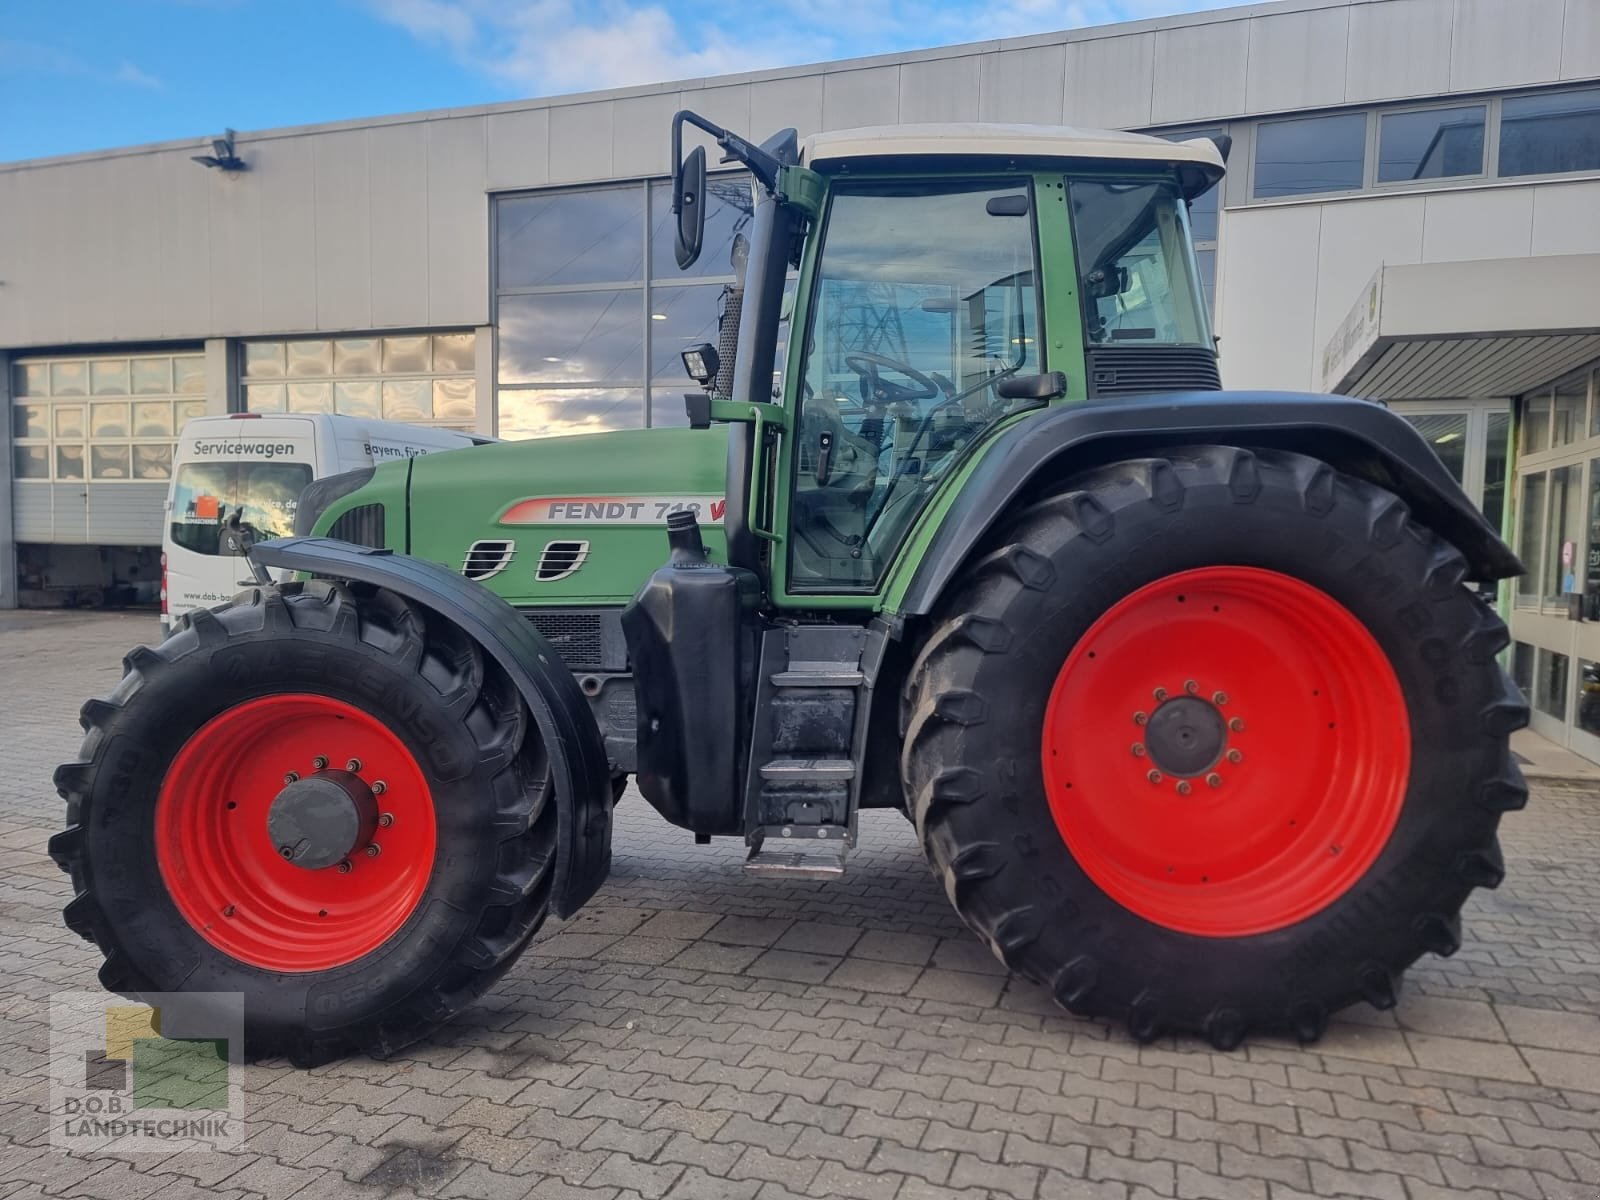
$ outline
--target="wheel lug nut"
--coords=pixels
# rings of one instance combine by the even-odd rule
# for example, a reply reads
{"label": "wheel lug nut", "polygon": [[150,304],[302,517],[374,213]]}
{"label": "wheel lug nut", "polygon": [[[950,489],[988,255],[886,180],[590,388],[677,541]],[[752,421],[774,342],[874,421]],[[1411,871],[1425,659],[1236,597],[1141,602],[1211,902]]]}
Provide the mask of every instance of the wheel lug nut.
{"label": "wheel lug nut", "polygon": [[387,789],[387,785],[384,781],[380,780],[374,782],[371,786],[374,795],[381,795],[385,793]]}
{"label": "wheel lug nut", "polygon": [[1229,722],[1229,727],[1232,732],[1241,732],[1245,730],[1246,726],[1242,718],[1234,717]]}
{"label": "wheel lug nut", "polygon": [[285,774],[284,779],[284,784],[291,784],[299,780],[300,776],[297,772],[291,771]]}
{"label": "wheel lug nut", "polygon": [[376,858],[380,853],[380,847],[376,844],[369,844],[365,849],[365,853],[368,858]]}
{"label": "wheel lug nut", "polygon": [[1144,745],[1136,742],[1131,747],[1131,753],[1136,757],[1144,757],[1146,753],[1146,749]]}
{"label": "wheel lug nut", "polygon": [[1146,713],[1142,711],[1136,711],[1133,715],[1133,722],[1139,726],[1144,726],[1147,722],[1148,718]]}
{"label": "wheel lug nut", "polygon": [[1197,693],[1199,689],[1197,682],[1191,679],[1184,682],[1184,688],[1185,692],[1192,695]]}
{"label": "wheel lug nut", "polygon": [[1243,755],[1241,751],[1236,748],[1228,751],[1227,758],[1230,763],[1237,764],[1242,762]]}
{"label": "wheel lug nut", "polygon": [[1212,701],[1219,706],[1225,705],[1228,701],[1227,693],[1219,690],[1213,694]]}
{"label": "wheel lug nut", "polygon": [[1186,780],[1180,780],[1176,786],[1177,795],[1186,796],[1190,794],[1191,790],[1191,784]]}
{"label": "wheel lug nut", "polygon": [[321,770],[327,767],[329,761],[326,756],[318,755],[313,759],[312,763],[314,770]]}
{"label": "wheel lug nut", "polygon": [[386,812],[381,814],[378,819],[378,826],[386,828],[391,827],[394,823],[394,815]]}
{"label": "wheel lug nut", "polygon": [[348,759],[345,770],[355,774],[361,770],[362,764],[360,760],[355,758]]}
{"label": "wheel lug nut", "polygon": [[287,860],[293,858],[293,848],[287,845],[279,846],[279,852],[282,857]]}
{"label": "wheel lug nut", "polygon": [[1167,697],[1168,693],[1166,689],[1158,687],[1153,692],[1153,698],[1158,702],[1164,701]]}
{"label": "wheel lug nut", "polygon": [[1221,776],[1214,772],[1207,775],[1206,780],[1207,784],[1212,788],[1219,788],[1223,781]]}
{"label": "wheel lug nut", "polygon": [[1152,784],[1158,784],[1163,780],[1159,770],[1152,769],[1147,774],[1148,781]]}
{"label": "wheel lug nut", "polygon": [[343,874],[347,874],[351,872],[353,868],[351,863],[347,860],[342,860],[337,866],[338,873]]}

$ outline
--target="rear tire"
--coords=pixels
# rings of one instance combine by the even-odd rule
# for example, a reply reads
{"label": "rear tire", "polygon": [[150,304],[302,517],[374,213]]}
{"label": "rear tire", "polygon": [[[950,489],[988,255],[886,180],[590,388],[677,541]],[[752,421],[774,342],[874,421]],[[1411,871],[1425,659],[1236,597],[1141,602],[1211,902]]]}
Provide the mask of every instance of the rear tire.
{"label": "rear tire", "polygon": [[[105,952],[100,981],[116,993],[243,992],[247,1057],[282,1055],[306,1065],[356,1050],[384,1055],[418,1039],[465,1008],[507,970],[547,915],[557,832],[548,758],[523,699],[504,672],[453,625],[381,588],[315,582],[244,592],[231,606],[191,614],[165,643],[128,654],[123,678],[111,697],[84,705],[81,760],[59,767],[54,780],[67,805],[68,827],[51,840],[50,853],[71,876],[76,894],[64,913],[68,925]],[[364,717],[374,760],[353,767],[370,781],[387,778],[376,799],[392,824],[370,836],[378,851],[368,859],[358,843],[346,866],[308,870],[274,861],[259,799],[297,774],[338,767]],[[303,722],[305,752],[286,753],[282,733],[256,711]],[[310,761],[325,741],[334,764]],[[345,937],[321,934],[344,916]]]}
{"label": "rear tire", "polygon": [[[941,602],[904,690],[902,776],[923,847],[960,915],[1011,969],[1046,985],[1069,1011],[1121,1021],[1139,1041],[1167,1033],[1199,1033],[1226,1050],[1255,1030],[1319,1038],[1331,1013],[1363,997],[1381,1009],[1394,1004],[1403,971],[1425,951],[1449,955],[1459,946],[1460,910],[1474,886],[1495,887],[1504,873],[1495,832],[1502,812],[1523,806],[1527,792],[1507,742],[1528,711],[1494,657],[1508,644],[1504,624],[1465,587],[1461,554],[1412,520],[1396,496],[1304,456],[1278,451],[1199,447],[1096,469],[1020,511],[1002,526]],[[1282,687],[1265,668],[1242,672],[1242,656],[1213,655],[1196,686],[1213,624],[1247,608],[1222,599],[1267,583],[1260,617],[1283,612],[1269,597],[1299,596],[1300,639],[1281,641]],[[1153,766],[1155,685],[1199,693],[1183,736],[1214,727],[1222,738],[1196,759],[1164,742],[1166,773]],[[1173,579],[1219,587],[1217,606],[1166,609],[1187,624],[1145,623],[1120,642],[1107,631],[1142,604],[1189,600]],[[1219,637],[1269,640],[1288,622],[1266,619],[1215,625]],[[1248,710],[1264,718],[1248,751],[1227,721]],[[1347,829],[1370,865],[1340,868],[1341,839],[1327,829]],[[1239,813],[1231,801],[1273,828],[1213,834]],[[1236,697],[1224,694],[1230,661],[1246,676]],[[1329,763],[1324,786],[1305,775],[1305,760]],[[1366,704],[1391,679],[1395,709]],[[1092,671],[1094,701],[1085,706],[1082,682]],[[1350,657],[1364,640],[1378,658]],[[1323,839],[1294,829],[1297,814]],[[1320,891],[1303,877],[1326,871]],[[1213,860],[1229,874],[1201,875]]]}

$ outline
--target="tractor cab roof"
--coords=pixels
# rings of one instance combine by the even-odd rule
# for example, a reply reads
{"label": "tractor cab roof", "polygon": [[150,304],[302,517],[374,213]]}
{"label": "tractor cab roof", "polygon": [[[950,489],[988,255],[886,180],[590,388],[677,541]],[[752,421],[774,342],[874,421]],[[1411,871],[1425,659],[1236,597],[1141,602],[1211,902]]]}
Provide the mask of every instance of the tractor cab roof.
{"label": "tractor cab roof", "polygon": [[1199,195],[1224,174],[1224,158],[1217,144],[1205,137],[1176,142],[1144,134],[1048,125],[961,123],[930,123],[863,127],[818,133],[804,140],[801,150],[803,164],[826,171],[828,165],[863,159],[948,158],[1065,159],[1161,163],[1177,166],[1186,195]]}

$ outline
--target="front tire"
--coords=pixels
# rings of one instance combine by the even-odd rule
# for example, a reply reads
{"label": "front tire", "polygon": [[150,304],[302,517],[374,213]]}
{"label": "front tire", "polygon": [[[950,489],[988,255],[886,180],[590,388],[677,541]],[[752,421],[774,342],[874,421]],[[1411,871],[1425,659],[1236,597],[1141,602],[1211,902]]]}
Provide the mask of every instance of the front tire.
{"label": "front tire", "polygon": [[1045,983],[1068,1010],[1121,1021],[1141,1041],[1169,1032],[1198,1033],[1229,1049],[1253,1030],[1319,1038],[1329,1014],[1360,998],[1391,1007],[1405,969],[1426,950],[1449,955],[1459,946],[1459,911],[1474,886],[1496,886],[1504,873],[1495,832],[1502,812],[1523,806],[1527,791],[1507,746],[1527,707],[1495,661],[1508,640],[1503,623],[1463,586],[1466,565],[1456,551],[1413,521],[1394,495],[1291,452],[1201,446],[1097,469],[1024,509],[1005,524],[942,602],[906,684],[902,775],[925,851],[959,913],[1015,971]]}
{"label": "front tire", "polygon": [[161,646],[132,651],[113,695],[84,705],[81,759],[58,768],[55,783],[68,804],[68,827],[51,840],[50,853],[72,877],[75,895],[64,914],[68,925],[105,952],[100,981],[116,993],[243,992],[247,1057],[282,1055],[305,1065],[356,1050],[382,1055],[414,1041],[465,1008],[509,967],[547,915],[557,832],[548,757],[525,704],[504,671],[449,622],[382,589],[315,582],[245,592],[231,606],[191,614]]}

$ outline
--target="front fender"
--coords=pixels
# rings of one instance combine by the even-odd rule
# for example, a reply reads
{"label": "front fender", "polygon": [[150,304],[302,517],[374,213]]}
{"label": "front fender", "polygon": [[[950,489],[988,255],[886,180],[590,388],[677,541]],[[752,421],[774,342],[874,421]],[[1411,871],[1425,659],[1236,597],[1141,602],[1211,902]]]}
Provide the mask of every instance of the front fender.
{"label": "front fender", "polygon": [[1198,443],[1272,447],[1305,454],[1397,494],[1417,518],[1464,554],[1472,579],[1495,580],[1523,574],[1523,567],[1410,423],[1377,403],[1338,396],[1263,392],[1193,392],[1130,397],[1064,406],[1015,425],[997,438],[940,521],[893,610],[903,616],[925,615],[990,528],[1014,502],[1047,481],[1063,480],[1087,468],[1118,459],[1147,456],[1166,447]]}
{"label": "front fender", "polygon": [[387,588],[455,623],[505,670],[521,693],[550,754],[558,815],[557,854],[551,904],[557,915],[567,917],[583,905],[607,877],[611,859],[611,783],[603,741],[587,703],[560,654],[514,608],[482,586],[430,561],[326,538],[296,537],[261,543],[250,550],[249,557],[259,564]]}

